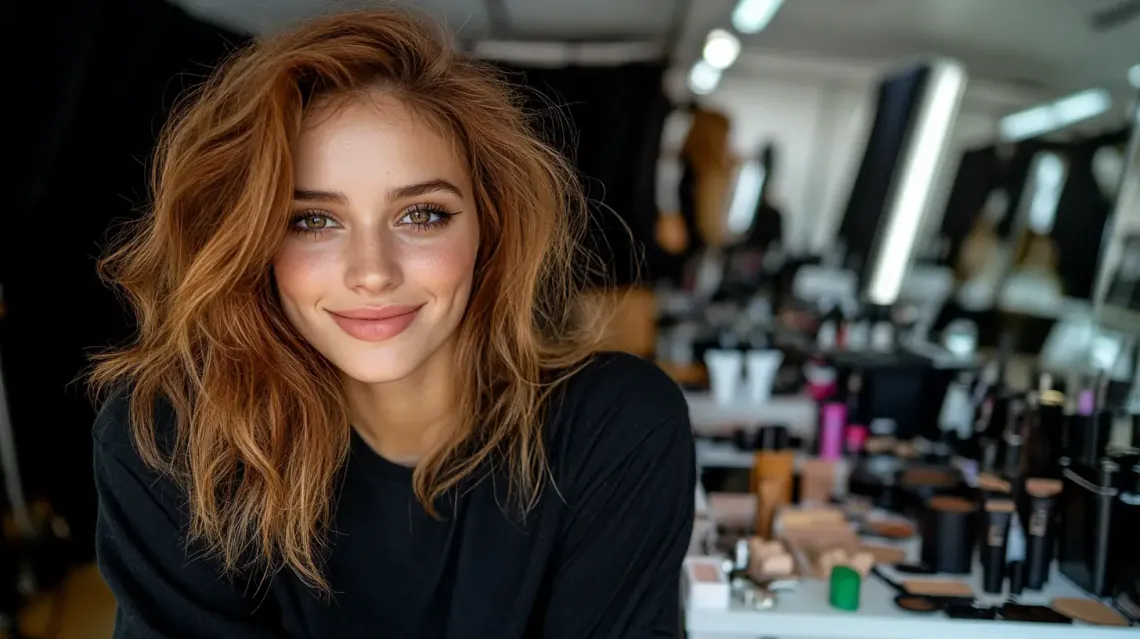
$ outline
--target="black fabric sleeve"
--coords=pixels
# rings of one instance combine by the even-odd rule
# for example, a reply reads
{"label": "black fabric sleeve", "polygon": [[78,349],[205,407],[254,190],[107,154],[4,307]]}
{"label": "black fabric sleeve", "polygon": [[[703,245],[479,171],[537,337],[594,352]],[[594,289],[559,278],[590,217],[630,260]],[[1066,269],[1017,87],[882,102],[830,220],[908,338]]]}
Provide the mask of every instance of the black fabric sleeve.
{"label": "black fabric sleeve", "polygon": [[99,569],[118,601],[113,639],[252,639],[282,636],[272,628],[274,605],[265,599],[265,590],[255,593],[251,583],[246,586],[222,576],[217,563],[201,556],[201,550],[187,546],[185,539],[186,522],[183,492],[172,482],[144,464],[133,447],[129,433],[127,398],[118,396],[105,404],[95,424],[94,469],[99,501],[96,545]]}
{"label": "black fabric sleeve", "polygon": [[543,632],[545,639],[635,639],[680,636],[679,585],[681,563],[688,548],[693,521],[696,472],[693,441],[686,403],[677,385],[652,364],[618,360],[584,401],[591,403],[590,415],[600,420],[567,434],[571,459],[562,460],[570,475],[559,487],[567,504],[567,514],[557,552]]}

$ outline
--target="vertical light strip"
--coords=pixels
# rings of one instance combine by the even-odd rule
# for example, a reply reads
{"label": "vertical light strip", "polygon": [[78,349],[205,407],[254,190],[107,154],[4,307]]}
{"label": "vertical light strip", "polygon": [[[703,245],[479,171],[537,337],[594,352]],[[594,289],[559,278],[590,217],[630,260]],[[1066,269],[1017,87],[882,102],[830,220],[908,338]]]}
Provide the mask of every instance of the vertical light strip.
{"label": "vertical light strip", "polygon": [[875,305],[890,305],[896,301],[916,242],[919,228],[925,215],[936,178],[942,166],[951,133],[954,127],[967,81],[965,69],[954,61],[938,61],[932,65],[915,124],[908,139],[901,169],[895,177],[885,225],[880,230],[876,259],[871,266],[871,275],[866,292],[866,299]]}

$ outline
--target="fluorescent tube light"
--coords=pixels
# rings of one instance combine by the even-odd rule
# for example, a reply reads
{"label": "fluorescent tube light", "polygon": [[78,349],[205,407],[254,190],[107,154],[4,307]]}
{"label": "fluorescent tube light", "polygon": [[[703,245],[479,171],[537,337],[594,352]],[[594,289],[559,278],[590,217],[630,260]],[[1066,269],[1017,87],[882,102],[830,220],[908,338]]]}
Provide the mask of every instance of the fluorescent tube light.
{"label": "fluorescent tube light", "polygon": [[865,295],[870,303],[887,306],[896,302],[917,238],[919,229],[926,212],[935,180],[945,155],[950,134],[956,121],[967,79],[964,68],[956,62],[936,62],[929,74],[928,82],[900,171],[897,175],[881,238],[877,241],[879,248]]}
{"label": "fluorescent tube light", "polygon": [[1101,115],[1112,107],[1111,95],[1105,89],[1090,89],[1060,99],[1056,101],[1007,116],[999,122],[999,131],[1003,139],[1009,141],[1018,141],[1042,135],[1071,126],[1085,120]]}
{"label": "fluorescent tube light", "polygon": [[740,236],[750,229],[754,221],[755,215],[766,178],[766,169],[758,160],[752,159],[745,162],[740,168],[738,173],[726,224],[729,235],[735,237]]}
{"label": "fluorescent tube light", "polygon": [[734,28],[741,33],[752,34],[762,31],[771,21],[783,3],[783,0],[740,0],[732,13],[732,23]]}
{"label": "fluorescent tube light", "polygon": [[708,34],[703,51],[703,58],[710,66],[720,69],[726,69],[734,63],[740,53],[741,47],[740,41],[734,35],[723,29],[714,29]]}

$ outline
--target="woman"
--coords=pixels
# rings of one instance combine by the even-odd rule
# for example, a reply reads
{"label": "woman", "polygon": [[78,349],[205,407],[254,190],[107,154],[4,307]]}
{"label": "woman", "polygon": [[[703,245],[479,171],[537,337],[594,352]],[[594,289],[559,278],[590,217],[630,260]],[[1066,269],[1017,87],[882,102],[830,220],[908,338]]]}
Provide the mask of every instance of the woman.
{"label": "woman", "polygon": [[686,405],[676,386],[655,367],[631,356],[590,353],[590,334],[573,302],[574,233],[584,224],[575,183],[567,163],[533,137],[507,88],[487,70],[456,55],[439,35],[401,13],[377,12],[330,17],[252,47],[216,74],[164,132],[156,168],[153,210],[107,263],[136,310],[139,330],[133,345],[98,360],[93,381],[110,394],[96,426],[100,569],[118,598],[117,638],[334,637],[676,637],[679,565],[690,540],[695,472]]}

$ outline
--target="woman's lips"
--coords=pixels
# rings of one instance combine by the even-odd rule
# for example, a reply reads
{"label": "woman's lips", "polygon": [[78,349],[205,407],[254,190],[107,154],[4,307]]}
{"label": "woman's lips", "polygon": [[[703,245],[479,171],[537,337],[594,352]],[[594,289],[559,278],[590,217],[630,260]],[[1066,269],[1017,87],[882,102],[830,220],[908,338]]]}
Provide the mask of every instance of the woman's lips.
{"label": "woman's lips", "polygon": [[363,341],[381,341],[389,339],[403,332],[415,319],[423,305],[416,306],[399,306],[371,307],[329,312],[335,323],[350,336]]}

